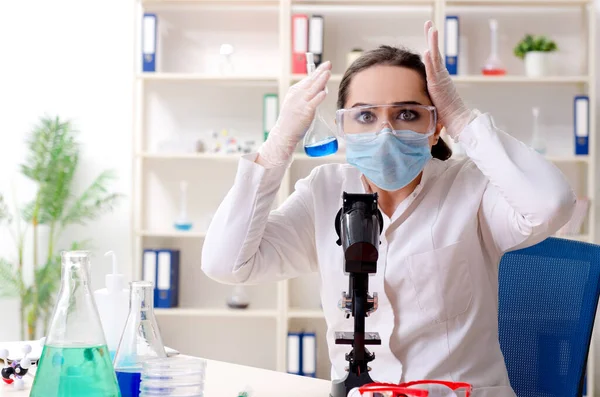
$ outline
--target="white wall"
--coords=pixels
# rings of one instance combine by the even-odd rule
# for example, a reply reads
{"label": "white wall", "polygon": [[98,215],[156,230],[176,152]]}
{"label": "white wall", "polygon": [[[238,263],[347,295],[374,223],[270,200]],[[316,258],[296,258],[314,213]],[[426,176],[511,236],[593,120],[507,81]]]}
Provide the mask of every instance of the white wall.
{"label": "white wall", "polygon": [[[104,0],[100,2],[89,2],[74,0],[33,0],[25,2],[0,2],[0,11],[0,110],[0,189],[5,195],[9,193],[10,180],[16,175],[25,151],[23,143],[27,133],[40,116],[47,114],[71,118],[79,130],[83,146],[77,183],[81,189],[104,169],[111,168],[118,171],[119,179],[114,188],[128,196],[115,211],[89,227],[73,229],[67,233],[64,240],[91,238],[94,244],[93,251],[97,258],[94,262],[93,285],[98,288],[103,281],[101,275],[108,270],[108,263],[101,255],[110,248],[119,255],[121,263],[129,268],[131,259],[131,217],[130,213],[132,94],[133,74],[133,4],[127,0]],[[2,303],[4,317],[0,323],[0,340],[18,339],[17,302]],[[0,255],[14,257],[14,246],[5,231],[0,236]],[[24,196],[32,192],[20,181],[19,195]]]}

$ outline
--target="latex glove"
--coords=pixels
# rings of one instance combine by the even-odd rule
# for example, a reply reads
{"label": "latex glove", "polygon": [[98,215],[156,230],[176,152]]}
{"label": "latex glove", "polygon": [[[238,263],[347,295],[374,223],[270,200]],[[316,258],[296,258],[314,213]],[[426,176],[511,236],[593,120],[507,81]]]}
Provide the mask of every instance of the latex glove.
{"label": "latex glove", "polygon": [[328,61],[321,64],[311,75],[307,76],[289,89],[282,104],[276,124],[269,133],[266,141],[261,145],[256,162],[268,169],[286,164],[292,156],[297,145],[303,138],[314,119],[317,107],[322,103],[326,96],[325,88],[330,77],[331,63]]}
{"label": "latex glove", "polygon": [[458,136],[466,126],[476,116],[464,103],[460,97],[450,76],[446,68],[439,50],[438,41],[438,31],[434,27],[432,21],[427,21],[424,27],[429,49],[424,54],[424,61],[426,69],[428,90],[432,101],[437,110],[438,120],[446,129],[446,131],[454,140],[458,139]]}

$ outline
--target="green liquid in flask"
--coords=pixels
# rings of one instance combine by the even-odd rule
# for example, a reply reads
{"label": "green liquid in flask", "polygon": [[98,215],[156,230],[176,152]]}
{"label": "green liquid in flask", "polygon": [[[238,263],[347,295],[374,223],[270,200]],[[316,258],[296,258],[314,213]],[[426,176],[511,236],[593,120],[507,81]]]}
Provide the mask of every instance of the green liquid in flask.
{"label": "green liquid in flask", "polygon": [[34,380],[30,397],[121,397],[110,355],[106,345],[86,347],[56,347],[45,344]]}

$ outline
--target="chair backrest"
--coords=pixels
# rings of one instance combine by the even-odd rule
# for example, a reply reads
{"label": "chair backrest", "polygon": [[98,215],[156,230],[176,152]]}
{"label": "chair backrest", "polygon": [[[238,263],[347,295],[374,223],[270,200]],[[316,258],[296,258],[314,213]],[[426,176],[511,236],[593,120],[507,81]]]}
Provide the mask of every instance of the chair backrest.
{"label": "chair backrest", "polygon": [[556,238],[550,238],[532,247],[506,253],[501,259],[499,271],[499,341],[506,363],[511,384],[518,397],[573,397],[582,395],[587,359],[600,289],[600,246],[586,243]]}

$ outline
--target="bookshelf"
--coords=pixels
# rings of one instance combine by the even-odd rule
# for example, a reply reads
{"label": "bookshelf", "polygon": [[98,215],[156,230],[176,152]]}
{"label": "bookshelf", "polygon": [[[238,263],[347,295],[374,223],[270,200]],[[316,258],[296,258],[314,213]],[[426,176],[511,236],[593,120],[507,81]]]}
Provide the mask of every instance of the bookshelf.
{"label": "bookshelf", "polygon": [[[291,17],[295,12],[325,17],[325,58],[333,61],[333,71],[323,111],[333,115],[338,87],[345,69],[345,54],[353,47],[371,48],[379,44],[401,44],[420,52],[426,48],[421,26],[426,19],[432,19],[440,30],[442,44],[445,15],[459,15],[468,42],[468,71],[452,77],[468,105],[493,113],[499,127],[527,142],[531,126],[531,106],[543,103],[541,116],[549,130],[550,143],[557,148],[546,157],[564,171],[579,195],[590,197],[591,204],[582,233],[568,238],[595,243],[596,219],[594,197],[596,178],[596,74],[595,9],[592,1],[581,0],[341,0],[136,0],[134,93],[133,160],[134,164],[133,205],[134,257],[133,278],[141,277],[141,253],[144,248],[167,247],[181,250],[182,285],[180,291],[181,307],[156,311],[166,343],[179,350],[210,358],[285,371],[287,331],[312,330],[318,332],[318,377],[330,379],[325,337],[326,326],[317,293],[318,275],[313,275],[266,285],[248,287],[251,307],[243,311],[229,310],[224,303],[233,286],[217,284],[203,275],[200,268],[202,246],[208,221],[233,182],[240,154],[156,151],[156,147],[164,140],[193,136],[206,140],[207,131],[227,128],[243,140],[262,141],[262,97],[273,92],[282,100],[289,87],[304,76],[291,73]],[[511,55],[513,45],[529,29],[558,38],[559,47],[584,47],[566,54],[572,61],[557,76],[526,78],[522,63]],[[140,53],[141,18],[144,12],[157,13],[159,23],[158,52],[163,62],[155,72],[141,72]],[[587,156],[572,155],[572,100],[578,93],[590,96],[590,150]],[[497,77],[482,76],[477,68],[486,58],[487,21],[490,15],[499,18],[501,47],[509,74]],[[316,160],[298,151],[282,183],[277,205],[290,195],[297,180],[304,177],[318,164],[346,161],[343,153]],[[172,222],[177,213],[178,180],[185,179],[190,183],[188,201],[195,228],[189,232],[173,231]],[[223,76],[215,69],[220,44],[232,42],[235,47],[235,73]],[[234,341],[244,346],[238,353],[220,348]],[[593,343],[589,361],[589,373],[594,373]],[[594,376],[589,376],[587,390],[594,390]],[[564,23],[556,23],[559,17],[567,18]],[[223,332],[210,331],[215,327]]]}

